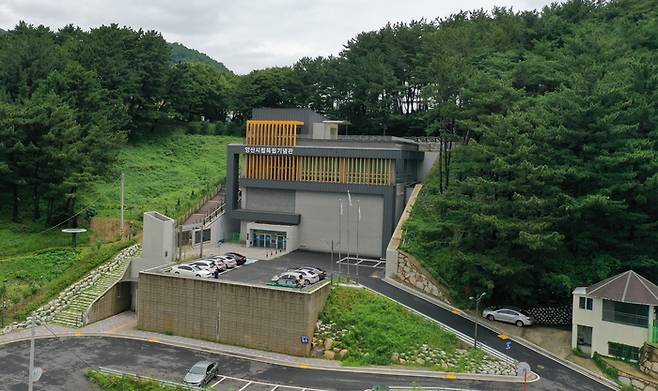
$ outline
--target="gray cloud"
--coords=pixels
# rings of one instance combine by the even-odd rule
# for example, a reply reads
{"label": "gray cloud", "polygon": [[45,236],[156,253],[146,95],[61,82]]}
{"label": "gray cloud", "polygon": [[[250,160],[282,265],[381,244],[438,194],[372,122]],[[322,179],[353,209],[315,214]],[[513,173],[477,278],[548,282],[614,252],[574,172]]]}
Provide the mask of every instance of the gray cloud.
{"label": "gray cloud", "polygon": [[413,19],[445,17],[460,10],[490,9],[494,6],[512,7],[517,10],[539,9],[552,1],[548,0],[464,0],[452,3],[436,0],[397,1],[393,0],[276,0],[258,1],[254,0],[232,1],[191,0],[3,0],[0,6],[0,28],[10,29],[21,19],[29,23],[48,25],[55,30],[70,23],[86,29],[104,24],[115,23],[138,28],[159,30],[168,41],[176,41],[203,52],[224,63],[238,74],[263,67],[290,65],[303,56],[324,56],[338,53],[346,42],[361,31],[377,29],[388,22],[409,21]]}

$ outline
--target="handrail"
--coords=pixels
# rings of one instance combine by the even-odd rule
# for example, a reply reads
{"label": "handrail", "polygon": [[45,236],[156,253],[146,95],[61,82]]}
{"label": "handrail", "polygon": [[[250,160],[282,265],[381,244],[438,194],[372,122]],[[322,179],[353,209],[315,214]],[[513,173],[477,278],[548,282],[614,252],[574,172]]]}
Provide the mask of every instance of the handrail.
{"label": "handrail", "polygon": [[99,366],[98,371],[102,373],[117,376],[127,377],[131,377],[137,379],[142,379],[158,383],[161,385],[166,385],[181,388],[185,390],[204,390],[204,388],[193,386],[188,385],[183,383],[179,383],[165,380],[152,378],[147,376],[141,376],[137,374],[125,371]]}

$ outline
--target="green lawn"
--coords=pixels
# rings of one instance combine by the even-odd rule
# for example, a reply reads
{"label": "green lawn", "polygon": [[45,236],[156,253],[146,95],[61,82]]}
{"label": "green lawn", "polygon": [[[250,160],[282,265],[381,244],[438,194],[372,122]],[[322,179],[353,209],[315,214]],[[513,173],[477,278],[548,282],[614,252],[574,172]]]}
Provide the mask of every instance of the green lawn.
{"label": "green lawn", "polygon": [[[48,248],[70,246],[71,242],[71,238],[70,234],[65,234],[61,232],[61,227],[42,233],[45,228],[43,222],[36,222],[14,223],[4,220],[0,220],[0,262],[5,259],[14,256],[27,254]],[[77,241],[79,245],[85,245],[89,240],[89,235],[87,233],[78,235]]]}
{"label": "green lawn", "polygon": [[92,269],[114,257],[117,253],[131,243],[125,241],[106,244],[97,243],[97,245],[84,247],[75,251],[69,247],[63,248],[54,248],[38,251],[30,255],[15,257],[0,261],[0,292],[4,289],[4,300],[8,301],[9,305],[5,322],[24,320],[27,314],[47,302],[65,288],[81,278]]}
{"label": "green lawn", "polygon": [[[200,199],[206,191],[213,188],[225,177],[226,163],[226,146],[230,143],[240,142],[240,138],[225,136],[178,134],[141,141],[134,145],[128,145],[120,150],[118,172],[125,172],[125,190],[126,218],[140,222],[144,211],[156,210],[175,218]],[[84,205],[93,205],[100,217],[119,217],[120,210],[119,182],[117,177],[94,184],[89,191],[85,192],[82,199]]]}
{"label": "green lawn", "polygon": [[[472,349],[466,349],[456,336],[439,328],[436,324],[414,314],[395,302],[364,289],[339,287],[333,288],[321,317],[322,323],[331,325],[334,330],[328,334],[337,334],[339,348],[349,350],[342,363],[349,365],[388,365],[392,363],[391,357],[395,353],[406,358],[408,365],[416,365],[416,359],[423,356],[425,363],[417,365],[431,367],[435,369],[449,370],[462,372],[477,366],[484,356],[482,352]],[[431,354],[436,351],[444,351],[445,355],[435,360]],[[436,364],[443,361],[445,365]]]}

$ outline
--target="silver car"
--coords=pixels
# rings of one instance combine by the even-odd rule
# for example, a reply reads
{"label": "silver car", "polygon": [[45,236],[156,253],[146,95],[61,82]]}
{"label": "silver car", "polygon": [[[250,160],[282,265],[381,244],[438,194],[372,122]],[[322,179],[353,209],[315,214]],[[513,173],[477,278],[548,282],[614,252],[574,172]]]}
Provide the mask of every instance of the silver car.
{"label": "silver car", "polygon": [[218,260],[224,263],[229,269],[234,268],[237,266],[237,263],[235,259],[229,257],[221,256],[214,256],[213,259]]}
{"label": "silver car", "polygon": [[485,318],[491,321],[498,321],[515,324],[516,326],[521,327],[533,325],[535,321],[533,317],[525,311],[518,308],[505,306],[506,307],[489,307],[484,309],[482,315]]}
{"label": "silver car", "polygon": [[209,361],[198,361],[188,372],[184,378],[184,384],[190,385],[198,387],[202,387],[209,383],[217,374],[218,370],[218,363]]}

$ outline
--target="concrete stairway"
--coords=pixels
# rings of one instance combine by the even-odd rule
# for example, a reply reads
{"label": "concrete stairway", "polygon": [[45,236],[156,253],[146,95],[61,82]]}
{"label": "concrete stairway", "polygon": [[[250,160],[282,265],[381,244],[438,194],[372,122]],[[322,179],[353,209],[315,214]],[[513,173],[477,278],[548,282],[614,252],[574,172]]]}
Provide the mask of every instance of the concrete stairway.
{"label": "concrete stairway", "polygon": [[94,301],[103,295],[107,290],[120,281],[130,263],[131,258],[126,258],[111,270],[104,271],[86,287],[79,291],[76,295],[72,296],[66,306],[54,316],[52,322],[67,327],[82,327],[85,322],[84,316]]}

